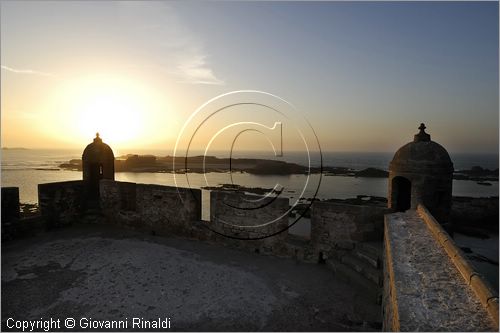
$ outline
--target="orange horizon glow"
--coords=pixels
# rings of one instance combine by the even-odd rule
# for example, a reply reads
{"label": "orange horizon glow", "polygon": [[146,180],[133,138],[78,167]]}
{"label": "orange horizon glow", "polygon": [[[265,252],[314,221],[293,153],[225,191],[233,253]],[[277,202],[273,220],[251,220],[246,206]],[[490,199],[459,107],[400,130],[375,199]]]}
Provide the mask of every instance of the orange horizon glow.
{"label": "orange horizon glow", "polygon": [[[432,3],[382,4],[372,11],[370,4],[324,2],[315,4],[270,2],[255,4],[200,3],[195,6],[181,2],[85,1],[56,2],[2,1],[0,5],[1,39],[0,76],[1,146],[36,149],[79,149],[92,142],[96,132],[114,149],[173,149],[184,125],[198,108],[217,96],[240,90],[257,90],[278,96],[292,104],[314,130],[324,151],[394,151],[412,139],[420,123],[425,122],[432,139],[452,152],[498,153],[498,3]],[[236,109],[242,117],[219,117],[197,135],[197,149],[203,149],[212,134],[231,121],[257,121],[268,127],[281,120],[284,134],[289,134],[291,123],[272,114],[249,109]],[[271,147],[261,138],[250,133],[238,139],[238,149],[266,151]],[[232,138],[226,136],[213,143],[214,151],[231,148]],[[292,141],[288,135],[283,142],[286,150],[304,150],[300,140]],[[259,25],[249,30],[257,18]],[[284,20],[275,19],[278,11]]]}
{"label": "orange horizon glow", "polygon": [[[37,122],[35,127],[16,124],[9,126],[2,126],[10,132],[16,133],[26,141],[30,136],[43,135],[49,143],[39,147],[36,141],[28,145],[23,142],[10,147],[47,148],[54,142],[54,148],[66,147],[71,148],[82,147],[91,142],[98,131],[104,141],[116,148],[143,146],[145,142],[158,145],[168,140],[173,141],[173,130],[162,132],[158,130],[162,126],[168,130],[178,124],[178,114],[174,111],[173,102],[142,81],[132,77],[111,73],[104,74],[79,75],[55,82],[55,88],[43,96],[43,102],[37,105],[37,117],[44,120]],[[14,120],[8,117],[2,120],[3,125]],[[9,147],[8,141],[2,140],[2,146]]]}

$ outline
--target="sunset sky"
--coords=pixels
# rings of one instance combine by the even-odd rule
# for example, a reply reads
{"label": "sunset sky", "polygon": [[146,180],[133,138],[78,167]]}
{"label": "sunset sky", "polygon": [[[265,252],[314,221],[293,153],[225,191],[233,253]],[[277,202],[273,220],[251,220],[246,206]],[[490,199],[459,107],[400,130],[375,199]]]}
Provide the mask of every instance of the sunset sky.
{"label": "sunset sky", "polygon": [[[452,152],[498,152],[499,105],[498,28],[498,3],[432,2],[201,2],[90,2],[43,2],[1,1],[1,145],[6,147],[49,148],[81,148],[92,140],[97,130],[110,146],[121,148],[172,149],[183,125],[198,107],[213,97],[236,90],[249,89],[272,93],[293,104],[310,123],[325,151],[392,151],[412,139],[420,122],[425,122],[433,139]],[[254,141],[244,148],[259,149],[260,141]],[[276,119],[269,116],[269,125]]]}

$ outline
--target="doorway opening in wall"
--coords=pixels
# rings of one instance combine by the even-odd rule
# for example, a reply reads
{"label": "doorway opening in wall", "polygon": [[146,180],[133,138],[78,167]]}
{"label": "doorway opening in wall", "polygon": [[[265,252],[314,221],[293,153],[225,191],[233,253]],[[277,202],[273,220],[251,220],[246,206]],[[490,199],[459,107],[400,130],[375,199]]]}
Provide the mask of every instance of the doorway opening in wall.
{"label": "doorway opening in wall", "polygon": [[318,261],[319,264],[325,264],[326,262],[325,257],[323,253],[324,252],[319,252]]}
{"label": "doorway opening in wall", "polygon": [[90,197],[94,198],[98,198],[99,196],[99,181],[103,178],[102,175],[102,165],[98,163],[92,163],[89,167],[89,193]]}
{"label": "doorway opening in wall", "polygon": [[392,187],[393,207],[397,210],[395,211],[403,212],[407,210],[411,207],[411,181],[404,177],[398,176],[393,178],[392,183]]}

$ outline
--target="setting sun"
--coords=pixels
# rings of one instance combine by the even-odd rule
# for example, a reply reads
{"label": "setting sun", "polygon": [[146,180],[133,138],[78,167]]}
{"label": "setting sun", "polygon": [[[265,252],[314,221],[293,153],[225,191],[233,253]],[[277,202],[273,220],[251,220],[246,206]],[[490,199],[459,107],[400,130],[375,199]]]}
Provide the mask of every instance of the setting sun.
{"label": "setting sun", "polygon": [[91,133],[98,131],[105,135],[106,139],[115,143],[128,143],[133,141],[138,138],[143,131],[143,114],[141,114],[141,105],[139,101],[135,96],[126,94],[125,92],[111,91],[104,91],[82,97],[83,101],[77,107],[78,126],[81,134],[89,137]]}
{"label": "setting sun", "polygon": [[69,104],[69,114],[74,123],[75,128],[78,135],[88,139],[98,132],[109,142],[116,144],[128,144],[138,139],[144,132],[144,117],[147,106],[146,101],[141,90],[131,82],[119,79],[95,77],[77,80],[69,86],[68,100]]}
{"label": "setting sun", "polygon": [[107,73],[103,74],[77,75],[59,80],[56,88],[51,93],[44,97],[46,103],[40,109],[49,121],[43,123],[38,130],[42,131],[46,136],[58,140],[58,144],[74,145],[76,142],[80,145],[88,143],[98,131],[104,141],[116,148],[144,147],[148,145],[163,145],[168,140],[174,140],[175,131],[172,129],[179,124],[177,109],[170,96],[140,79],[133,76],[120,73]]}

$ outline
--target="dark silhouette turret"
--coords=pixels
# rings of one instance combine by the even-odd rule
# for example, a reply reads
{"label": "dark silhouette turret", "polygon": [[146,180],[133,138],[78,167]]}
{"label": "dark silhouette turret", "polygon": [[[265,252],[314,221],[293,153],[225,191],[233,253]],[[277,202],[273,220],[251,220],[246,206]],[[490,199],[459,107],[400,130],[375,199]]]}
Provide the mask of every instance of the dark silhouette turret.
{"label": "dark silhouette turret", "polygon": [[99,133],[96,133],[96,136],[91,144],[87,145],[83,153],[82,158],[83,179],[85,184],[85,187],[88,197],[99,197],[99,181],[102,179],[107,179],[114,180],[114,155],[112,150],[107,144],[103,143],[101,138],[99,137]]}
{"label": "dark silhouette turret", "polygon": [[443,226],[448,227],[452,198],[452,190],[453,164],[447,151],[439,144],[431,140],[431,136],[425,132],[425,126],[422,122],[419,128],[419,133],[415,134],[413,142],[408,143],[400,148],[395,154],[389,166],[389,181],[388,206],[397,211],[404,211],[408,209],[415,209],[419,203],[423,204]]}

